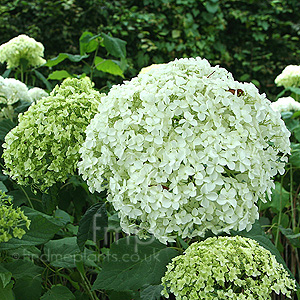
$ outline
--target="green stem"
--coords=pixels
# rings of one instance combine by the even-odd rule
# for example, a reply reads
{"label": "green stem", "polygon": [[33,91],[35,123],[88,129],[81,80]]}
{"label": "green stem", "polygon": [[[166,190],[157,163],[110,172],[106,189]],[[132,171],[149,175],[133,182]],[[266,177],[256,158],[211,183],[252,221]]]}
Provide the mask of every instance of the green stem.
{"label": "green stem", "polygon": [[21,188],[27,199],[31,208],[34,209],[33,205],[28,195],[24,189],[21,185],[18,186]]}
{"label": "green stem", "polygon": [[91,82],[93,77],[93,72],[96,66],[94,66],[95,59],[97,55],[99,47],[99,43],[97,47],[98,48],[96,48],[93,60],[91,67],[91,71],[90,76]]}
{"label": "green stem", "polygon": [[292,228],[294,232],[296,226],[296,222],[294,206],[293,189],[293,172],[292,167],[291,165],[290,172],[290,196],[291,206],[292,222]]}
{"label": "green stem", "polygon": [[90,283],[86,277],[86,275],[81,273],[80,271],[79,273],[81,277],[82,281],[82,282],[86,291],[88,292],[90,299],[94,300],[98,300],[98,299],[94,291],[91,291],[91,287]]}
{"label": "green stem", "polygon": [[280,193],[280,205],[279,209],[278,224],[276,233],[275,244],[276,248],[278,248],[279,236],[279,227],[281,222],[282,214],[282,188],[283,180],[283,176],[281,176]]}

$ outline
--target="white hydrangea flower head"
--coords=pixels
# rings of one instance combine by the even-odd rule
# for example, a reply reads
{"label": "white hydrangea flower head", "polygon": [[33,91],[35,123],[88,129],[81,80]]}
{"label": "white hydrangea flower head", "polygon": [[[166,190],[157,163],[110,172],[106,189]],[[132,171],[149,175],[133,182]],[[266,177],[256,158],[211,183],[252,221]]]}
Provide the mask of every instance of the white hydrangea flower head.
{"label": "white hydrangea flower head", "polygon": [[190,245],[184,253],[172,259],[172,262],[167,265],[167,270],[162,280],[162,285],[165,287],[162,293],[165,297],[169,298],[168,290],[175,295],[176,300],[201,300],[222,299],[245,300],[254,300],[258,299],[265,300],[271,299],[272,293],[280,294],[281,293],[291,299],[291,292],[296,290],[295,280],[291,279],[287,271],[276,260],[275,256],[252,239],[237,236],[235,237],[215,237],[209,238],[202,242],[197,242]]}
{"label": "white hydrangea flower head", "polygon": [[300,103],[295,100],[294,98],[290,97],[283,97],[281,98],[280,98],[276,101],[271,103],[271,105],[272,109],[281,113],[281,112],[290,111],[299,111],[300,109]]}
{"label": "white hydrangea flower head", "polygon": [[139,74],[144,74],[153,69],[158,68],[163,64],[153,64],[147,67],[142,68]]}
{"label": "white hydrangea flower head", "polygon": [[50,95],[44,90],[40,88],[36,87],[33,88],[31,88],[28,92],[29,95],[31,99],[31,102],[36,102],[43,98],[44,97],[46,97]]}
{"label": "white hydrangea flower head", "polygon": [[26,35],[22,34],[12,39],[6,43],[0,46],[0,62],[2,63],[7,62],[7,68],[9,69],[19,67],[21,59],[25,59],[28,61],[28,65],[33,67],[42,65],[47,61],[43,58],[44,54],[44,47],[42,43],[38,42],[34,39]]}
{"label": "white hydrangea flower head", "polygon": [[28,89],[26,85],[20,81],[13,78],[4,78],[0,76],[0,103],[4,104],[11,105],[21,100],[32,102],[31,97],[28,92]]}
{"label": "white hydrangea flower head", "polygon": [[207,60],[199,58],[184,58],[165,64],[120,85],[113,86],[107,96],[102,98],[97,113],[86,130],[86,139],[81,149],[81,160],[78,165],[79,169],[91,192],[108,189],[108,199],[119,213],[123,230],[127,233],[138,233],[141,237],[146,230],[162,242],[173,241],[177,235],[187,237],[203,236],[208,229],[215,234],[225,231],[249,229],[258,217],[257,202],[259,198],[264,202],[266,192],[269,196],[274,185],[272,178],[277,172],[284,173],[285,155],[290,152],[289,132],[282,121],[278,112],[274,112],[265,96],[260,94],[254,85],[235,81],[230,73],[223,68],[210,66]]}
{"label": "white hydrangea flower head", "polygon": [[19,115],[19,124],[9,132],[5,138],[3,156],[6,168],[6,174],[10,176],[17,181],[20,185],[32,184],[44,190],[57,182],[63,182],[68,178],[69,174],[75,174],[78,161],[80,156],[79,149],[85,138],[85,130],[90,121],[97,111],[97,108],[100,102],[101,94],[92,88],[92,84],[88,77],[82,79],[70,78],[65,80],[51,92],[50,96],[42,99],[35,104],[32,104],[25,113]]}
{"label": "white hydrangea flower head", "polygon": [[285,67],[281,74],[276,77],[275,82],[277,86],[283,86],[284,88],[293,87],[299,87],[300,85],[300,66],[298,65],[288,65],[290,66]]}

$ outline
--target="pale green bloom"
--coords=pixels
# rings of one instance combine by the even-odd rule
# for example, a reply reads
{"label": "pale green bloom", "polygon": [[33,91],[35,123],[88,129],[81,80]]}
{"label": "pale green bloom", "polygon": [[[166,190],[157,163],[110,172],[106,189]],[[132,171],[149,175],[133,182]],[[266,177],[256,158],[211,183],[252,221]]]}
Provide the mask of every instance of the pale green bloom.
{"label": "pale green bloom", "polygon": [[28,230],[30,225],[30,220],[24,214],[19,207],[17,208],[13,208],[12,199],[6,195],[3,191],[0,190],[0,242],[7,242],[13,237],[21,239],[26,232],[22,227],[26,226]]}
{"label": "pale green bloom", "polygon": [[39,66],[47,62],[43,59],[44,51],[44,47],[42,43],[38,42],[31,38],[26,35],[20,35],[5,43],[0,46],[0,62],[2,63],[7,62],[7,69],[19,67],[21,59],[26,59],[28,62],[28,66]]}
{"label": "pale green bloom", "polygon": [[275,82],[277,86],[283,86],[284,88],[293,87],[299,87],[300,85],[300,66],[298,65],[288,65],[290,66],[285,67],[281,74],[276,77]]}
{"label": "pale green bloom", "polygon": [[139,74],[144,74],[148,72],[153,69],[158,68],[163,64],[153,64],[147,67],[142,68]]}
{"label": "pale green bloom", "polygon": [[207,229],[216,234],[233,230],[249,230],[258,216],[257,202],[259,198],[264,202],[274,186],[273,178],[277,173],[284,174],[285,156],[290,150],[289,132],[280,118],[280,114],[272,110],[270,103],[264,94],[260,94],[254,85],[235,81],[230,73],[223,68],[211,66],[207,60],[198,57],[175,60],[167,64],[163,64],[122,84],[112,87],[107,96],[103,97],[97,113],[86,130],[86,139],[80,150],[82,159],[79,163],[79,169],[91,192],[108,189],[108,199],[119,213],[122,229],[127,233],[142,234],[146,231],[152,234],[163,243],[174,240],[177,235],[184,237],[204,236]]}
{"label": "pale green bloom", "polygon": [[38,186],[42,189],[52,186],[56,182],[63,182],[68,178],[68,174],[75,174],[77,163],[79,159],[79,149],[85,138],[85,129],[96,112],[100,102],[101,94],[92,88],[92,84],[89,78],[78,79],[74,78],[68,78],[59,86],[54,89],[48,97],[43,98],[35,104],[31,105],[27,112],[19,116],[19,124],[6,135],[5,139],[3,156],[7,170],[6,173],[16,180],[20,184],[33,184]]}
{"label": "pale green bloom", "polygon": [[277,294],[282,293],[291,299],[291,292],[295,290],[295,280],[291,279],[289,275],[282,265],[277,262],[275,256],[252,239],[237,236],[235,237],[215,237],[209,238],[202,242],[193,243],[183,254],[172,259],[172,262],[168,264],[166,273],[162,279],[162,284],[164,287],[162,294],[168,298],[168,292],[174,293],[176,300],[206,300],[215,299],[213,300],[228,299],[239,300],[243,299],[248,300],[264,300],[271,299],[272,291]]}

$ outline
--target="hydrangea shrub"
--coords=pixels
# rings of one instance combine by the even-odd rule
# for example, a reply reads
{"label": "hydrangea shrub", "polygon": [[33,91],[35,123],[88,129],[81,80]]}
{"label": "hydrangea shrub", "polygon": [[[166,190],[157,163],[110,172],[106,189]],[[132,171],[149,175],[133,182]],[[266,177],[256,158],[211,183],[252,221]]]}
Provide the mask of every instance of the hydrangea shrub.
{"label": "hydrangea shrub", "polygon": [[300,103],[295,100],[294,98],[290,97],[284,97],[280,98],[276,101],[272,103],[271,102],[271,107],[276,111],[281,112],[279,113],[286,111],[299,111],[300,109]]}
{"label": "hydrangea shrub", "polygon": [[42,65],[47,61],[43,58],[44,54],[44,48],[43,44],[26,35],[22,34],[12,39],[6,43],[0,46],[0,62],[2,63],[7,62],[7,68],[9,69],[18,67],[21,63],[20,60],[23,59],[27,60],[28,66],[32,66],[34,67]]}
{"label": "hydrangea shrub", "polygon": [[29,229],[30,221],[26,215],[21,211],[20,207],[16,208],[13,208],[12,199],[6,195],[3,191],[0,190],[0,242],[7,242],[13,237],[21,239],[26,232],[22,227],[26,226],[27,229]]}
{"label": "hydrangea shrub", "polygon": [[100,102],[101,94],[93,89],[91,81],[87,78],[80,79],[72,78],[68,78],[61,85],[56,87],[51,93],[49,97],[45,97],[35,104],[31,106],[25,113],[19,116],[19,124],[6,135],[5,139],[3,155],[6,168],[6,173],[22,185],[31,184],[38,186],[43,190],[51,186],[57,182],[63,182],[67,179],[69,174],[75,174],[77,163],[79,159],[79,151],[80,145],[85,141],[85,130],[90,121],[97,111],[97,108]]}
{"label": "hydrangea shrub", "polygon": [[279,86],[283,86],[284,88],[293,87],[299,87],[300,85],[300,66],[298,65],[288,65],[290,66],[286,66],[282,73],[277,76],[275,80],[276,85]]}
{"label": "hydrangea shrub", "polygon": [[127,233],[138,233],[141,237],[148,231],[162,242],[173,241],[177,234],[183,237],[203,236],[208,229],[215,234],[224,231],[249,229],[258,217],[257,200],[265,201],[274,186],[272,179],[277,173],[284,174],[285,156],[290,151],[289,132],[280,118],[280,114],[274,111],[265,95],[261,95],[253,84],[236,82],[228,71],[217,66],[213,68],[207,60],[199,58],[178,60],[153,68],[123,84],[112,87],[108,95],[102,98],[99,111],[92,120],[86,131],[86,139],[81,149],[81,160],[78,165],[79,169],[91,192],[108,189],[108,199],[119,213],[123,230]]}
{"label": "hydrangea shrub", "polygon": [[235,237],[215,237],[209,238],[202,242],[198,242],[194,243],[188,247],[184,254],[173,258],[171,263],[167,266],[167,270],[162,280],[162,285],[165,287],[162,293],[165,297],[169,297],[168,291],[174,294],[177,300],[195,300],[199,299],[216,300],[224,299],[243,300],[254,300],[259,299],[264,300],[271,299],[272,292],[279,294],[281,293],[290,298],[292,290],[295,290],[295,280],[291,279],[283,266],[276,261],[275,256],[252,239],[237,236]]}

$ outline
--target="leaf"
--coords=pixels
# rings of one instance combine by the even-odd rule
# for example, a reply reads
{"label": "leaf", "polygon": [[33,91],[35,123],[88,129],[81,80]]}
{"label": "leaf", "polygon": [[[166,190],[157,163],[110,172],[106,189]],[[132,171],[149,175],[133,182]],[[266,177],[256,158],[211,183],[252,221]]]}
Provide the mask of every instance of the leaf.
{"label": "leaf", "polygon": [[[289,274],[292,279],[295,279],[293,275],[287,266],[279,251],[267,236],[262,229],[259,223],[259,221],[256,221],[253,225],[252,229],[248,232],[244,230],[245,231],[239,232],[233,232],[232,231],[233,235],[238,235],[250,238],[257,241],[260,245],[271,252],[275,257],[278,263],[282,264],[284,268]],[[298,288],[300,287],[298,283],[296,283]]]}
{"label": "leaf", "polygon": [[6,193],[7,191],[8,193],[8,190],[4,183],[1,181],[0,182],[0,189],[1,191]]}
{"label": "leaf", "polygon": [[49,74],[48,78],[46,79],[55,80],[61,80],[66,78],[73,77],[72,75],[65,70],[58,70],[56,71],[55,71]]}
{"label": "leaf", "polygon": [[28,207],[24,207],[23,210],[25,214],[31,221],[30,228],[22,238],[23,239],[14,238],[10,239],[7,243],[0,243],[0,250],[5,250],[14,249],[18,248],[22,246],[31,246],[43,244],[50,240],[59,229],[63,227],[63,223],[60,220],[37,211]]}
{"label": "leaf", "polygon": [[31,261],[27,260],[23,260],[19,259],[21,260],[15,260],[11,262],[2,264],[7,270],[11,272],[13,278],[17,280],[22,278],[24,277],[33,279],[38,277],[41,278],[41,275],[44,269],[43,268],[36,265]]}
{"label": "leaf", "polygon": [[95,242],[104,238],[108,225],[108,220],[105,203],[96,203],[89,208],[86,212],[81,219],[79,223],[79,227],[77,237],[77,244],[82,252],[85,244],[88,239],[92,239]]}
{"label": "leaf", "polygon": [[115,61],[110,60],[106,60],[99,57],[95,57],[94,63],[97,70],[115,75],[122,76],[120,77],[124,78],[123,72],[119,65],[114,62]]}
{"label": "leaf", "polygon": [[132,299],[138,300],[140,299],[137,294],[137,292],[131,291],[121,291],[123,292],[117,291],[108,291],[107,294],[109,298],[109,300],[134,300]]}
{"label": "leaf", "polygon": [[45,293],[40,299],[43,300],[71,300],[75,299],[75,297],[72,293],[67,287],[60,285],[55,285],[57,286],[52,286],[50,290]]}
{"label": "leaf", "polygon": [[100,43],[96,40],[100,35],[101,34],[95,35],[93,33],[86,31],[81,35],[81,36],[79,40],[80,46],[80,54],[83,55],[86,53],[88,53],[92,52],[96,50],[99,44]]}
{"label": "leaf", "polygon": [[291,154],[289,158],[289,162],[295,167],[300,168],[300,144],[291,144]]}
{"label": "leaf", "polygon": [[15,123],[8,119],[7,119],[0,121],[0,141],[4,141],[5,137],[9,131],[15,127],[16,125]]}
{"label": "leaf", "polygon": [[22,277],[21,279],[17,280],[13,289],[16,299],[29,300],[39,300],[42,293],[42,285],[41,278],[39,277],[34,278],[26,277]]}
{"label": "leaf", "polygon": [[81,253],[78,246],[76,242],[76,237],[68,237],[56,240],[52,240],[48,242],[44,245],[44,255],[53,267],[70,268],[75,268],[78,262],[82,262],[86,265],[90,266],[97,267],[94,261],[97,261],[98,257],[95,253],[87,249]]}
{"label": "leaf", "polygon": [[212,1],[208,1],[205,6],[206,9],[209,13],[214,14],[218,11],[219,7],[218,3],[213,3]]}
{"label": "leaf", "polygon": [[67,53],[59,53],[59,54],[57,57],[50,59],[46,62],[45,66],[52,67],[58,64],[66,59],[68,59],[73,62],[78,62],[90,56],[86,54],[82,55],[74,55]]}
{"label": "leaf", "polygon": [[107,51],[112,55],[119,58],[125,58],[126,56],[126,41],[124,41],[120,39],[112,37],[103,33],[102,33],[104,45]]}
{"label": "leaf", "polygon": [[55,185],[48,189],[47,193],[43,193],[42,198],[42,202],[44,210],[44,212],[48,214],[52,214],[59,202],[58,194],[59,190],[57,186],[58,185]]}
{"label": "leaf", "polygon": [[35,74],[37,77],[38,78],[44,83],[48,91],[51,91],[52,90],[52,86],[50,82],[45,78],[43,74],[36,70],[33,70]]}
{"label": "leaf", "polygon": [[2,286],[4,288],[11,282],[12,274],[11,272],[1,265],[0,266],[0,280],[1,284],[0,286]]}
{"label": "leaf", "polygon": [[14,109],[15,113],[17,113],[17,114],[25,112],[30,107],[32,103],[30,102],[21,100],[19,105]]}
{"label": "leaf", "polygon": [[261,201],[260,209],[263,210],[264,210],[271,207],[272,208],[279,212],[283,210],[289,202],[289,200],[290,194],[283,188],[279,182],[276,182],[275,185],[275,189],[272,190],[272,193],[271,200],[270,200],[265,203],[262,203]]}
{"label": "leaf", "polygon": [[281,232],[289,241],[294,247],[299,248],[300,248],[300,243],[299,236],[300,238],[300,233],[296,234],[295,234],[291,228],[285,228],[281,226],[279,226],[279,228]]}
{"label": "leaf", "polygon": [[130,236],[119,240],[111,245],[110,251],[103,261],[102,269],[92,287],[92,290],[101,289],[120,291],[132,290],[136,290],[146,285],[155,285],[160,284],[160,281],[166,270],[166,265],[170,262],[172,258],[178,255],[178,252],[174,249],[168,248],[156,240],[140,240],[134,236]]}
{"label": "leaf", "polygon": [[12,290],[13,284],[13,282],[10,283],[10,284],[5,287],[2,287],[4,286],[0,284],[0,299],[3,300],[15,300],[15,298]]}
{"label": "leaf", "polygon": [[161,298],[161,291],[163,290],[163,286],[161,285],[150,285],[143,289],[140,294],[142,300],[160,300]]}
{"label": "leaf", "polygon": [[294,128],[293,132],[295,136],[295,137],[299,143],[300,141],[300,126],[296,126],[298,127]]}

